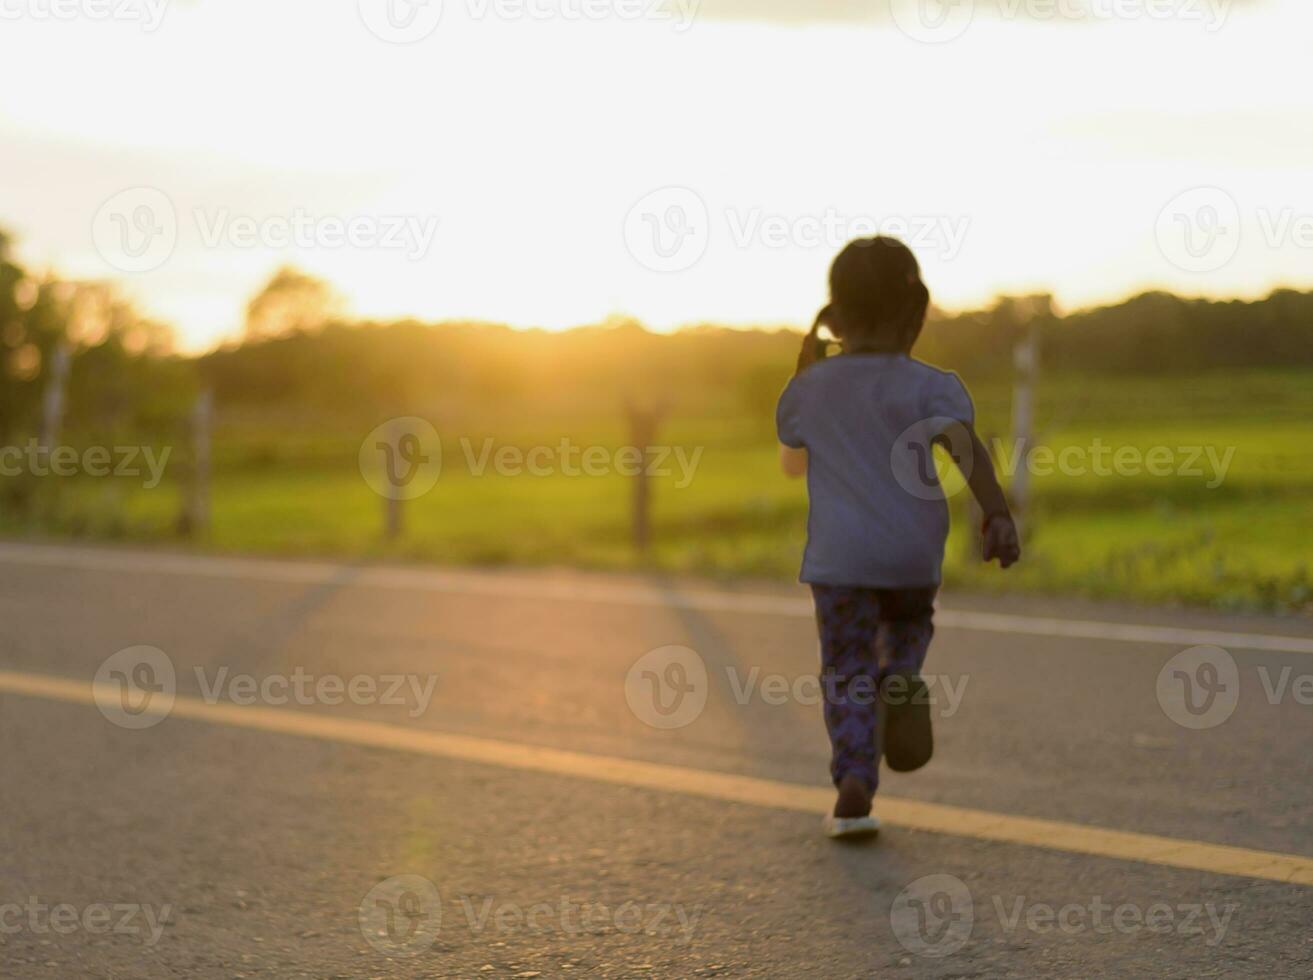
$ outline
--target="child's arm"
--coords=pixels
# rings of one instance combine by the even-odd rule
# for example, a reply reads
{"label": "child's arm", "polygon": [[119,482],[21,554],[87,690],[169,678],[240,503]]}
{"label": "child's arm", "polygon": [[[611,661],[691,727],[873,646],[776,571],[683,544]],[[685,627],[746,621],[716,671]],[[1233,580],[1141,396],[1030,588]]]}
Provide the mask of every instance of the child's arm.
{"label": "child's arm", "polygon": [[[806,475],[808,464],[808,454],[806,449],[791,447],[781,443],[779,450],[780,466],[785,475],[791,478],[799,478]],[[804,337],[795,372],[795,377],[821,358],[818,340],[818,332],[823,320],[819,317],[809,333]]]}
{"label": "child's arm", "polygon": [[[972,426],[958,422],[936,440],[945,443],[967,482],[984,515],[982,557],[987,562],[997,559],[1002,568],[1008,568],[1020,558],[1019,536],[1004,493],[998,481],[990,454]],[[954,448],[969,445],[969,454],[954,453]]]}
{"label": "child's arm", "polygon": [[799,478],[806,475],[808,464],[808,454],[806,448],[793,448],[781,443],[779,449],[780,465],[785,475],[791,478]]}

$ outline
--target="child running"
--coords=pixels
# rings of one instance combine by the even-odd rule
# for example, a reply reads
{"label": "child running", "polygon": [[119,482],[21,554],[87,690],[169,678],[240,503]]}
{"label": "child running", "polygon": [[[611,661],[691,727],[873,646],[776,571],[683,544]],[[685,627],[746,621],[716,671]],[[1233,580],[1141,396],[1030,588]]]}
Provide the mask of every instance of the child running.
{"label": "child running", "polygon": [[[1021,556],[1017,531],[988,453],[974,431],[974,404],[959,378],[909,356],[924,324],[930,297],[912,252],[898,240],[883,236],[851,242],[836,258],[830,272],[830,300],[805,338],[796,373],[780,398],[776,414],[782,466],[789,476],[806,475],[809,499],[808,535],[800,579],[812,587],[820,638],[824,715],[832,748],[831,775],[839,796],[824,825],[827,836],[846,837],[876,833],[880,821],[871,813],[881,753],[892,771],[912,771],[928,763],[933,750],[929,698],[921,671],[933,633],[932,621],[949,524],[948,507],[932,462],[932,444],[944,445],[960,468],[984,515],[982,556],[1007,568]],[[827,358],[819,330],[825,325],[841,344],[842,354]]]}

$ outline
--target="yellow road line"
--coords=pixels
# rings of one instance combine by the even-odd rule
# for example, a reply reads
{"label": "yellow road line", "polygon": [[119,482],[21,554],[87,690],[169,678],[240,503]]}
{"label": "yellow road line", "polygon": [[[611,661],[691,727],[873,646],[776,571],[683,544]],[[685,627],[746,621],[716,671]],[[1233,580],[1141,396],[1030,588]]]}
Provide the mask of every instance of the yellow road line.
{"label": "yellow road line", "polygon": [[[300,711],[207,702],[193,697],[177,696],[169,713],[174,716],[254,730],[391,750],[770,808],[819,814],[833,803],[832,789],[455,734]],[[878,810],[886,825],[963,837],[1240,877],[1313,885],[1313,858],[1082,825],[882,796]],[[94,684],[48,676],[0,671],[0,691],[85,705],[97,704]],[[119,689],[106,687],[98,692],[111,703],[118,700]]]}

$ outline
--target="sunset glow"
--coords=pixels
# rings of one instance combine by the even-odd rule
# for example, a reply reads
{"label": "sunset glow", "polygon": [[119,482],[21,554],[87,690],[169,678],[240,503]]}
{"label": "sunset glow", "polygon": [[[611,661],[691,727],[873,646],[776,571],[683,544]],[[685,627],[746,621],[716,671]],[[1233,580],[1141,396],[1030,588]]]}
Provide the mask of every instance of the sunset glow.
{"label": "sunset glow", "polygon": [[[846,20],[844,5],[814,4],[816,21],[735,18],[732,2],[680,9],[691,17],[584,16],[449,1],[432,33],[412,44],[391,44],[372,33],[356,3],[239,0],[168,5],[157,24],[35,16],[33,2],[6,0],[0,74],[12,95],[0,113],[4,212],[27,261],[74,277],[119,279],[144,308],[174,325],[185,348],[205,348],[238,330],[245,302],[274,269],[289,262],[331,281],[361,317],[471,318],[561,328],[627,313],[660,330],[694,322],[803,324],[823,298],[825,267],[848,236],[876,228],[900,234],[916,250],[937,303],[953,309],[983,304],[999,292],[1052,290],[1066,308],[1114,300],[1153,286],[1188,294],[1259,296],[1277,284],[1309,285],[1313,94],[1307,82],[1307,43],[1313,15],[1300,0],[1240,5],[1181,3],[1175,17],[1008,17],[983,4],[961,35],[935,44],[912,38],[890,17]],[[127,188],[157,189],[177,213],[177,246],[158,267],[128,273],[104,260],[91,233],[98,211]],[[1239,246],[1220,266],[1196,271],[1162,236],[1234,234]],[[635,235],[695,235],[696,260],[663,273],[635,252]],[[675,187],[688,225],[626,220],[635,204]],[[1194,187],[1214,188],[1183,217],[1163,211]]]}

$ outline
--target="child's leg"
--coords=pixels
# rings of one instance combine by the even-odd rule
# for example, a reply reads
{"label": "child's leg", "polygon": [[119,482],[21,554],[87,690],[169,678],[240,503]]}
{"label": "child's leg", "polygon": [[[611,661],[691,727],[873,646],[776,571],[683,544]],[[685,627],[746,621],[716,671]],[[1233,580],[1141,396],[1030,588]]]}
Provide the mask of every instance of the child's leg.
{"label": "child's leg", "polygon": [[824,716],[832,747],[831,776],[837,787],[849,776],[859,780],[865,788],[868,801],[878,786],[878,761],[876,752],[877,696],[876,640],[880,619],[880,606],[875,589],[814,585],[813,589],[821,646],[821,682],[824,699]]}
{"label": "child's leg", "polygon": [[934,588],[881,590],[882,619],[877,640],[879,679],[885,723],[882,739],[882,750],[885,762],[892,771],[913,772],[928,763],[933,753],[933,736],[928,687],[921,674],[933,632],[933,610]]}
{"label": "child's leg", "polygon": [[934,633],[933,619],[934,605],[937,587],[880,590],[880,621],[876,644],[880,681],[894,673],[920,674]]}

